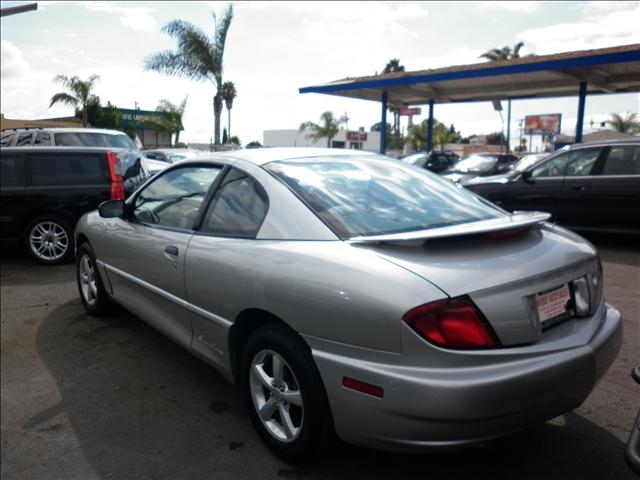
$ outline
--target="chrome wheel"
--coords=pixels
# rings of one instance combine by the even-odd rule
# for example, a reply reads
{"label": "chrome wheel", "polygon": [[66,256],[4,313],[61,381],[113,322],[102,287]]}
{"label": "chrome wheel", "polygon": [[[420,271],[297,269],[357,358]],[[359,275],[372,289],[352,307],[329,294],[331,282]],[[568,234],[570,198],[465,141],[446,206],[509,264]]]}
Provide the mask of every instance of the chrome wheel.
{"label": "chrome wheel", "polygon": [[282,442],[293,442],[299,435],[303,426],[304,408],[299,383],[287,362],[276,352],[269,350],[262,350],[254,356],[250,369],[249,381],[253,405],[262,424],[273,437]]}
{"label": "chrome wheel", "polygon": [[42,221],[34,226],[31,231],[29,237],[29,246],[36,257],[46,261],[55,261],[60,259],[67,254],[69,247],[69,238],[64,228],[58,223],[51,221]]}
{"label": "chrome wheel", "polygon": [[79,261],[79,267],[78,271],[81,291],[84,299],[88,306],[92,306],[96,303],[98,292],[95,275],[95,269],[92,261],[88,254],[84,254]]}

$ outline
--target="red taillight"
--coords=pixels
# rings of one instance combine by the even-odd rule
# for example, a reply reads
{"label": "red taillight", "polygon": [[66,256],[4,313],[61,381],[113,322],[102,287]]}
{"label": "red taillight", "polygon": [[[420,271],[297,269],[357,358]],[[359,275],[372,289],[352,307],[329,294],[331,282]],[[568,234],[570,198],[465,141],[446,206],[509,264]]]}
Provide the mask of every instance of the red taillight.
{"label": "red taillight", "polygon": [[382,398],[384,393],[381,387],[348,377],[343,377],[342,383],[344,387],[370,395],[380,398]]}
{"label": "red taillight", "polygon": [[486,232],[482,234],[484,237],[492,239],[507,238],[519,235],[526,231],[523,227],[518,229],[502,230],[490,232]]}
{"label": "red taillight", "polygon": [[491,348],[500,346],[499,342],[480,312],[470,299],[465,297],[443,300],[419,306],[409,311],[403,316],[403,320],[415,331],[429,341],[440,346],[458,348]]}
{"label": "red taillight", "polygon": [[116,156],[114,152],[108,151],[107,155],[109,167],[111,183],[111,200],[125,200],[125,193],[123,181],[122,177],[117,171],[117,160]]}

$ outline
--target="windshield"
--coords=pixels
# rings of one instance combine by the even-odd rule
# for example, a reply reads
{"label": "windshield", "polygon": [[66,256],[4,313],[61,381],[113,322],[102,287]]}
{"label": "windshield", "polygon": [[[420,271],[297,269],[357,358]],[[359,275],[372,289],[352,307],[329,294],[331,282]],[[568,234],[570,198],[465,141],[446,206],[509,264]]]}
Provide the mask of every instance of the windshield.
{"label": "windshield", "polygon": [[96,147],[105,147],[122,148],[137,149],[135,143],[125,134],[111,134],[96,132],[64,132],[62,133],[55,133],[55,142],[56,146],[73,146]]}
{"label": "windshield", "polygon": [[289,187],[341,238],[398,233],[435,228],[501,217],[505,213],[469,191],[458,187],[432,173],[382,157],[357,157],[353,156],[300,159],[268,163],[265,168]]}
{"label": "windshield", "polygon": [[497,156],[489,155],[471,155],[462,159],[452,167],[452,170],[459,172],[485,173],[493,169],[497,161]]}
{"label": "windshield", "polygon": [[517,162],[513,168],[514,171],[520,172],[525,170],[536,163],[542,159],[546,157],[546,155],[526,155]]}

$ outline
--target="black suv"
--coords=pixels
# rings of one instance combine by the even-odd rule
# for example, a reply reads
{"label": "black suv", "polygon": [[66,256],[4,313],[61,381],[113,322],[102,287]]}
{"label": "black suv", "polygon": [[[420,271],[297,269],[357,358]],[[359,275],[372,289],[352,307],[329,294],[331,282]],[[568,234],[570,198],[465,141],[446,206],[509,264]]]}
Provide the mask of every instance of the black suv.
{"label": "black suv", "polygon": [[30,256],[43,264],[59,264],[69,259],[74,253],[73,236],[76,222],[83,214],[96,209],[101,202],[112,199],[124,199],[148,178],[148,171],[139,150],[99,147],[11,147],[0,149],[1,182],[0,195],[1,242],[21,240]]}

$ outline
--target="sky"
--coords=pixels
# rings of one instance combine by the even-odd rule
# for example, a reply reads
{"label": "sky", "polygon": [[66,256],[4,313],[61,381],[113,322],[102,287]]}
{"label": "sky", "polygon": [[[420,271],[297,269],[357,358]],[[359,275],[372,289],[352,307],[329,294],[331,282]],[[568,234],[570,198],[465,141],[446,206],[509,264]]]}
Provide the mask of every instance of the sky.
{"label": "sky", "polygon": [[[349,129],[368,128],[380,120],[380,103],[315,94],[298,94],[299,88],[345,78],[379,73],[391,58],[398,58],[407,71],[483,62],[478,56],[491,48],[525,42],[521,54],[546,54],[640,43],[640,2],[537,2],[242,2],[234,2],[234,17],[227,40],[224,61],[224,81],[234,81],[238,94],[231,113],[231,132],[244,143],[263,140],[263,130],[295,129],[305,120],[317,121],[322,112],[329,110],[339,116],[347,112]],[[213,32],[212,11],[221,16],[227,2],[38,2],[38,11],[3,17],[1,21],[1,109],[6,118],[32,119],[73,115],[73,108],[59,104],[49,108],[50,97],[63,89],[52,81],[57,73],[85,78],[96,73],[101,78],[94,89],[104,105],[108,100],[119,107],[154,110],[162,98],[178,103],[188,95],[181,142],[208,143],[213,136],[212,99],[216,89],[210,82],[200,82],[143,71],[144,58],[155,52],[175,48],[175,41],[160,31],[164,23],[178,18],[193,23],[211,36]],[[465,136],[501,131],[501,121],[490,102],[435,106],[435,117],[448,125],[452,123]],[[513,101],[511,137],[519,136],[518,121],[528,114],[562,113],[562,133],[574,134],[578,97],[561,99]],[[618,94],[587,97],[585,120],[596,124],[609,118],[609,113],[639,112],[640,94]],[[29,3],[2,1],[2,7]],[[222,117],[222,126],[226,126],[226,109]]]}

